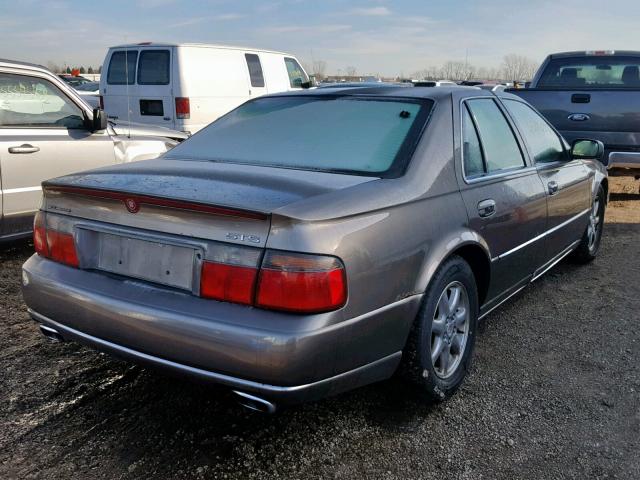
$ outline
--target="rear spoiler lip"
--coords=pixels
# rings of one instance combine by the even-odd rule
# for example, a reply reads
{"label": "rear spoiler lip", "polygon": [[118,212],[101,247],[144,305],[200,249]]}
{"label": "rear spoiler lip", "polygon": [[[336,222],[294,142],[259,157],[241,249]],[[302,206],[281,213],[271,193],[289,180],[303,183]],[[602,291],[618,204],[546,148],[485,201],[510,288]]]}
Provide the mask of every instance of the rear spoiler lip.
{"label": "rear spoiler lip", "polygon": [[[136,213],[141,205],[151,205],[182,210],[199,212],[230,217],[238,217],[259,220],[266,220],[270,217],[267,213],[246,210],[233,207],[211,205],[195,202],[191,200],[185,200],[161,197],[145,194],[141,194],[111,190],[101,189],[90,187],[66,186],[53,185],[44,183],[43,186],[43,193],[63,193],[105,199],[118,200],[122,201],[125,207],[132,213]],[[137,209],[130,208],[130,202],[137,206]]]}

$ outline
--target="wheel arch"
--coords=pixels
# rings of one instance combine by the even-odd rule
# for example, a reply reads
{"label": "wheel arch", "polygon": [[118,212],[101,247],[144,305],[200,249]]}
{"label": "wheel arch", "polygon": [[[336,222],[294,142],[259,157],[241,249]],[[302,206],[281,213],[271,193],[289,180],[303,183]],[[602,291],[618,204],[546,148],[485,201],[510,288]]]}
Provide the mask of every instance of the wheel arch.
{"label": "wheel arch", "polygon": [[491,277],[491,261],[487,253],[479,244],[469,243],[459,247],[450,254],[447,258],[455,255],[460,257],[468,263],[473,273],[476,280],[476,284],[478,291],[478,302],[480,307],[485,303],[489,289]]}
{"label": "wheel arch", "polygon": [[476,284],[478,289],[478,297],[480,307],[486,302],[491,280],[491,255],[488,246],[482,237],[476,232],[468,230],[463,232],[459,232],[452,238],[450,238],[443,242],[441,248],[436,248],[434,253],[428,261],[419,286],[421,291],[426,291],[437,269],[452,256],[459,256],[469,264],[476,280]]}

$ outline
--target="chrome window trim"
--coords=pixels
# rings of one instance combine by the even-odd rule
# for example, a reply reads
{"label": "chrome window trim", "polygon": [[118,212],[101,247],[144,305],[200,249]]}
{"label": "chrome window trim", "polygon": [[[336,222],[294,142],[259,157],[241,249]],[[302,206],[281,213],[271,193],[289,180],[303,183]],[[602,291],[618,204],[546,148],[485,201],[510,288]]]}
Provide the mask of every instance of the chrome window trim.
{"label": "chrome window trim", "polygon": [[[488,95],[484,96],[479,96],[465,97],[460,99],[458,108],[460,133],[460,160],[462,177],[465,184],[470,185],[481,182],[499,178],[531,169],[534,170],[535,166],[531,163],[528,150],[524,144],[524,140],[521,136],[520,132],[515,125],[511,117],[501,103],[501,99],[494,95]],[[463,134],[463,120],[462,109],[467,108],[465,104],[468,101],[477,99],[486,100],[490,100],[494,102],[502,114],[513,135],[522,157],[523,161],[522,167],[515,167],[482,175],[469,178],[466,174],[464,166],[464,149],[462,144]],[[479,131],[478,136],[483,154],[484,154],[484,147]],[[474,125],[476,121],[472,118]]]}
{"label": "chrome window trim", "polygon": [[548,235],[566,226],[572,222],[579,219],[581,217],[590,212],[591,208],[588,208],[558,225],[519,245],[510,250],[499,255],[491,260],[493,262],[497,261],[506,257],[537,241],[542,239]]}

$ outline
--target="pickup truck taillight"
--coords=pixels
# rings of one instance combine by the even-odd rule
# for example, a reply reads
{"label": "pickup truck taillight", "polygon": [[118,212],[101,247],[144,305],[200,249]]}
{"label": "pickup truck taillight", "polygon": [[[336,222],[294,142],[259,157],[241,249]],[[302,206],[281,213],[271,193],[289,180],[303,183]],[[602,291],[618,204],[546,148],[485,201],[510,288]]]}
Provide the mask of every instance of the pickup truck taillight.
{"label": "pickup truck taillight", "polygon": [[343,263],[333,257],[271,251],[266,251],[260,267],[240,265],[237,259],[231,262],[204,262],[202,267],[200,289],[200,295],[203,297],[255,306],[261,308],[299,313],[319,313],[337,309],[345,304],[347,295],[346,281]]}
{"label": "pickup truck taillight", "polygon": [[176,119],[190,119],[190,101],[188,97],[176,97],[175,99]]}
{"label": "pickup truck taillight", "polygon": [[38,212],[35,217],[34,224],[34,248],[39,255],[70,266],[77,267],[79,264],[73,236],[71,233],[58,230],[47,225],[46,213]]}
{"label": "pickup truck taillight", "polygon": [[101,110],[104,110],[104,97],[101,95],[99,95],[99,106]]}

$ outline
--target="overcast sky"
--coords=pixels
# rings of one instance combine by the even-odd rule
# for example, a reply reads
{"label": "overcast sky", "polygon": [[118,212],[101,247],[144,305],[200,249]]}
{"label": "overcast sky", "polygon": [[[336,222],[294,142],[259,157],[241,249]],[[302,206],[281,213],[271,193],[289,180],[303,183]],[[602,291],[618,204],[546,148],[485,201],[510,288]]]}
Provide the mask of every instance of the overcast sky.
{"label": "overcast sky", "polygon": [[479,66],[498,66],[506,53],[519,53],[540,62],[548,52],[568,50],[601,49],[640,49],[640,0],[525,0],[484,0],[479,2],[467,0],[344,1],[340,0],[234,0],[110,0],[104,1],[0,0],[0,57],[43,63],[53,61],[59,64],[94,66],[101,64],[107,47],[125,42],[156,41],[220,43],[281,50],[293,53],[303,61],[324,60],[328,65],[328,73],[335,73],[353,65],[360,74],[407,74],[449,60],[464,60],[467,53],[470,63]]}

